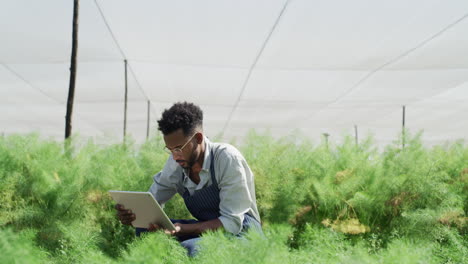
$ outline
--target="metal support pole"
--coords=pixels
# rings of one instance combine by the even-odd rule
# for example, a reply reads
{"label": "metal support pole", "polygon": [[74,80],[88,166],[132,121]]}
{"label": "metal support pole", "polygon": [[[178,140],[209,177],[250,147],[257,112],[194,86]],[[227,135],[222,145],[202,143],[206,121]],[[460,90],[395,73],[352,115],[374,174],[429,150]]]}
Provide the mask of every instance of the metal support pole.
{"label": "metal support pole", "polygon": [[402,148],[405,148],[405,105],[403,105],[402,118]]}
{"label": "metal support pole", "polygon": [[124,106],[124,117],[123,136],[123,142],[125,143],[126,134],[127,118],[127,110],[128,92],[128,78],[127,61],[125,58],[124,62],[125,68],[125,87]]}
{"label": "metal support pole", "polygon": [[355,135],[355,143],[357,147],[358,145],[358,132],[357,125],[354,125]]}
{"label": "metal support pole", "polygon": [[147,133],[146,137],[147,139],[149,138],[150,126],[150,100],[148,100],[147,103]]}
{"label": "metal support pole", "polygon": [[328,141],[329,134],[327,133],[323,133],[323,135],[325,138],[325,139],[326,144],[327,150],[329,146]]}

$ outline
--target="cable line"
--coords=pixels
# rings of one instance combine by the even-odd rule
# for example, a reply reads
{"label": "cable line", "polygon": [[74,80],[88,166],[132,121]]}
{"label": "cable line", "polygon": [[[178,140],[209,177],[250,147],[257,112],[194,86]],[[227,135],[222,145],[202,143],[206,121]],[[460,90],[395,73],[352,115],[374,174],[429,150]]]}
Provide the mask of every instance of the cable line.
{"label": "cable line", "polygon": [[255,67],[271,37],[283,15],[290,1],[291,0],[286,0],[280,13],[279,14],[268,35],[263,43],[261,48],[257,54],[250,68],[242,86],[242,88],[236,101],[234,106],[231,111],[225,124],[222,130],[221,135],[225,135],[224,134],[231,121],[232,117],[234,113],[237,109],[241,99],[245,91],[253,71]]}
{"label": "cable line", "polygon": [[38,87],[36,87],[25,78],[11,68],[7,65],[2,62],[0,62],[0,64],[19,79],[35,90],[39,91],[40,93],[50,99],[59,104],[64,104],[64,102],[62,102],[46,93],[45,91]]}
{"label": "cable line", "polygon": [[105,16],[104,13],[97,0],[94,0],[96,6],[104,23],[110,34],[122,57],[122,58],[128,62],[128,67],[135,80],[137,84],[137,85],[147,100],[151,101],[146,92],[141,85],[127,57],[118,41]]}
{"label": "cable line", "polygon": [[[65,105],[65,102],[61,102],[61,101],[53,97],[47,93],[42,89],[33,85],[31,82],[14,70],[4,63],[0,61],[0,65],[1,65],[11,73],[19,79],[25,83],[31,88],[34,90],[36,90],[46,97],[58,104],[61,105]],[[79,118],[87,123],[87,124],[96,129],[104,134],[104,131],[99,128],[88,121],[82,118]]]}
{"label": "cable line", "polygon": [[385,63],[368,73],[355,84],[342,94],[329,103],[328,103],[323,107],[317,111],[311,116],[307,119],[309,120],[315,116],[326,108],[336,103],[341,100],[352,92],[377,72],[390,65],[398,61],[407,56],[428,43],[441,35],[448,30],[461,22],[468,17],[468,13],[464,14],[464,15],[453,22],[446,26],[442,29],[426,39],[425,39],[415,46],[406,51]]}

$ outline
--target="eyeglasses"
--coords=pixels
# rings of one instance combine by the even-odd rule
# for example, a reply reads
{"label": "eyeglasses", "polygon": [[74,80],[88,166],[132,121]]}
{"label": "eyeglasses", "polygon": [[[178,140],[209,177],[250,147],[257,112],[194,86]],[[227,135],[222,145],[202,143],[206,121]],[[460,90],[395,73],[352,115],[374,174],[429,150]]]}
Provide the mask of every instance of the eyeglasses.
{"label": "eyeglasses", "polygon": [[187,145],[193,138],[197,133],[196,133],[190,137],[190,138],[182,147],[178,148],[170,149],[166,146],[164,147],[164,151],[169,154],[181,154],[185,146],[187,146]]}

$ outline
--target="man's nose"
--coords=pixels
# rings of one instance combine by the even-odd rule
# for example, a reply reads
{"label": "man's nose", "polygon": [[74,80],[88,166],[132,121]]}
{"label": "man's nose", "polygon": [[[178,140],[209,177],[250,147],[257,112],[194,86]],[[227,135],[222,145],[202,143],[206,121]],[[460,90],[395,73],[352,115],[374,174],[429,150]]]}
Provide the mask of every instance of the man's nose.
{"label": "man's nose", "polygon": [[176,160],[181,157],[182,157],[182,153],[174,152],[172,152],[172,156],[174,160]]}

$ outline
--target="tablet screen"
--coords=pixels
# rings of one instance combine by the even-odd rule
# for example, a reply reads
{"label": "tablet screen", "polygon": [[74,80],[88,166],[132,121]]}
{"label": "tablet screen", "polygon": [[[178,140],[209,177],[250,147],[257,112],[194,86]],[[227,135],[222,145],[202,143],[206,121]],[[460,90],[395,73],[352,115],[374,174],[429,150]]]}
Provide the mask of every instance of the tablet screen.
{"label": "tablet screen", "polygon": [[136,219],[131,223],[135,227],[144,228],[148,228],[150,224],[154,223],[159,225],[168,230],[175,230],[174,226],[161,207],[150,192],[115,191],[111,190],[113,191],[108,191],[117,204],[123,205],[126,209],[130,209],[135,215]]}

